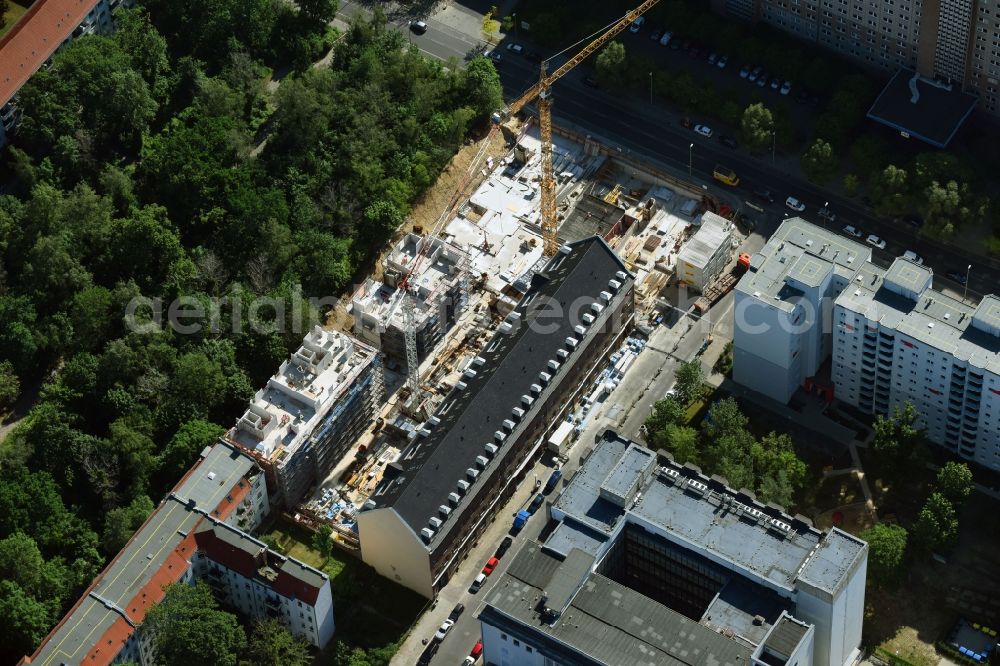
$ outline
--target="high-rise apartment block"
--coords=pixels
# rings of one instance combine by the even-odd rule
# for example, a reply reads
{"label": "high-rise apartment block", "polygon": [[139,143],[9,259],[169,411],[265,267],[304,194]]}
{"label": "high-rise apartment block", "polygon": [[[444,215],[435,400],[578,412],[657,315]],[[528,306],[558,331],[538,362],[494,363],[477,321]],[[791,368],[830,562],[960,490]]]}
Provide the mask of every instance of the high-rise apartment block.
{"label": "high-rise apartment block", "polygon": [[712,8],[719,14],[751,21],[761,21],[808,41],[812,41],[866,65],[890,71],[901,69],[912,70],[929,79],[938,79],[979,96],[980,108],[993,115],[999,113],[997,89],[1000,78],[1000,3],[996,0],[712,0]]}
{"label": "high-rise apartment block", "polygon": [[301,346],[254,397],[245,413],[224,437],[225,441],[244,450],[257,460],[267,475],[271,491],[277,501],[287,506],[296,505],[311,487],[324,479],[376,416],[377,406],[385,396],[380,359],[375,349],[340,332],[324,330],[317,325],[304,339]]}
{"label": "high-rise apartment block", "polygon": [[1000,299],[990,294],[975,305],[932,289],[932,270],[906,258],[897,258],[887,269],[872,262],[871,248],[795,217],[784,222],[751,262],[750,269],[736,287],[733,380],[783,403],[830,358],[835,397],[870,414],[889,415],[906,402],[912,403],[930,440],[960,456],[993,469],[1000,469]]}

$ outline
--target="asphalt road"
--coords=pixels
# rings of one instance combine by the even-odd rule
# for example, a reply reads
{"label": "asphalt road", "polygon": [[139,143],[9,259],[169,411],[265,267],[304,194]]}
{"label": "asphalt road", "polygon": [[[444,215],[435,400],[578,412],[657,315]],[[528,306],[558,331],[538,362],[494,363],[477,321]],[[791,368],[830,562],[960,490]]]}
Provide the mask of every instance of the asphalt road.
{"label": "asphalt road", "polygon": [[[570,72],[554,86],[554,122],[567,121],[604,138],[624,150],[649,157],[673,167],[682,173],[690,168],[693,178],[714,187],[723,187],[712,179],[715,164],[723,164],[736,171],[741,180],[736,190],[743,199],[754,201],[770,212],[771,225],[760,229],[761,233],[770,234],[785,214],[798,214],[784,207],[785,197],[794,196],[808,207],[800,215],[818,224],[824,223],[816,214],[826,203],[837,216],[836,223],[830,225],[839,231],[848,224],[879,236],[888,242],[886,249],[873,251],[877,260],[885,266],[907,249],[916,251],[935,272],[935,286],[962,297],[964,287],[944,276],[949,270],[965,274],[967,265],[972,264],[968,293],[971,298],[995,291],[1000,278],[1000,267],[994,262],[918,237],[908,225],[878,220],[858,202],[835,195],[793,174],[783,173],[778,165],[772,165],[768,155],[758,159],[742,148],[734,150],[724,146],[715,138],[707,139],[681,126],[675,111],[628,94],[618,94],[585,86],[582,79],[593,73],[581,65],[584,70]],[[504,87],[505,97],[512,99],[537,81],[538,65],[504,50],[498,66]],[[751,194],[755,189],[769,189],[777,201],[766,205]]]}

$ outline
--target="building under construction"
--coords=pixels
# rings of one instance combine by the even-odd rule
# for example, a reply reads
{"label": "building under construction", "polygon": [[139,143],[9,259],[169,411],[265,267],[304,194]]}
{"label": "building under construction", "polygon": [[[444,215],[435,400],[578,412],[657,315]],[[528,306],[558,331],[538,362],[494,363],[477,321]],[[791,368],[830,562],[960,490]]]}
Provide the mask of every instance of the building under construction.
{"label": "building under construction", "polygon": [[401,283],[406,277],[413,304],[413,321],[418,359],[422,360],[432,351],[455,322],[468,302],[469,256],[463,249],[440,238],[410,234],[403,237],[385,258],[383,281],[367,280],[353,297],[354,335],[382,351],[391,366],[406,367],[405,331],[407,325]]}
{"label": "building under construction", "polygon": [[255,458],[266,473],[272,501],[290,506],[296,505],[316,482],[325,478],[354,442],[371,423],[385,396],[380,358],[375,349],[344,334],[315,327],[304,339],[302,345],[254,397],[245,413],[223,437],[227,442],[239,447]]}

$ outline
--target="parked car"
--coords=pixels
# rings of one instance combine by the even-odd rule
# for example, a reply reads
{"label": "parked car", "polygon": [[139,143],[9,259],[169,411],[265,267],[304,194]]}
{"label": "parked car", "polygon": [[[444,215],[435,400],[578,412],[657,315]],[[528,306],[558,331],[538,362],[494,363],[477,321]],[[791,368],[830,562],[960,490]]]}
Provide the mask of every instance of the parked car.
{"label": "parked car", "polygon": [[463,603],[457,603],[449,615],[448,619],[454,622],[459,618],[464,611],[465,607]]}
{"label": "parked car", "polygon": [[903,222],[915,229],[920,229],[923,225],[923,220],[921,216],[915,213],[911,213],[903,217]]}
{"label": "parked car", "polygon": [[852,225],[847,225],[842,230],[845,234],[855,238],[863,238],[863,232]]}
{"label": "parked car", "polygon": [[484,56],[494,61],[495,62],[499,62],[501,59],[501,54],[494,50],[489,50],[484,52]]}
{"label": "parked car", "polygon": [[756,82],[755,82],[758,87],[765,87],[768,82],[768,76],[766,72],[761,72],[758,76]]}
{"label": "parked car", "polygon": [[770,204],[775,202],[775,199],[773,195],[769,190],[762,188],[758,188],[753,190],[753,194],[762,200]]}
{"label": "parked car", "polygon": [[520,44],[510,43],[505,46],[507,50],[519,55],[523,53],[524,49]]}
{"label": "parked car", "polygon": [[947,278],[954,281],[963,286],[967,284],[967,278],[965,274],[960,271],[952,269],[954,270],[949,270],[946,274]]}
{"label": "parked car", "polygon": [[710,139],[713,133],[711,128],[706,125],[699,124],[694,127],[694,131],[700,135]]}
{"label": "parked car", "polygon": [[885,249],[886,245],[886,241],[882,239],[878,236],[874,234],[870,234],[866,239],[866,242],[870,245],[879,249]]}
{"label": "parked car", "polygon": [[582,81],[585,86],[596,89],[600,88],[598,82],[593,77],[585,76]]}
{"label": "parked car", "polygon": [[661,46],[667,46],[671,43],[672,33],[666,30],[660,38],[659,42]]}
{"label": "parked car", "polygon": [[434,636],[434,640],[438,642],[443,641],[449,631],[455,623],[454,621],[449,619],[443,622]]}
{"label": "parked car", "polygon": [[495,553],[495,557],[499,558],[503,556],[509,549],[513,542],[513,538],[509,536],[505,536],[498,547]]}
{"label": "parked car", "polygon": [[782,82],[779,78],[775,77],[771,79],[770,86],[771,90],[779,90],[782,84]]}
{"label": "parked car", "polygon": [[419,657],[417,662],[418,666],[427,666],[432,660],[439,648],[439,643],[436,641],[432,641],[427,646]]}
{"label": "parked car", "polygon": [[728,55],[721,55],[716,62],[716,66],[721,69],[723,69],[727,66],[729,59]]}
{"label": "parked car", "polygon": [[474,580],[469,589],[469,593],[475,594],[479,591],[487,579],[486,575],[480,572]]}
{"label": "parked car", "polygon": [[629,29],[630,32],[634,34],[638,33],[641,29],[645,22],[645,16],[639,16],[632,24]]}
{"label": "parked car", "polygon": [[475,645],[463,662],[463,666],[472,666],[478,661],[482,654],[483,650],[482,640],[480,640]]}
{"label": "parked car", "polygon": [[731,149],[735,149],[738,148],[738,143],[736,139],[730,136],[726,135],[722,135],[720,138],[720,142]]}
{"label": "parked car", "polygon": [[540,493],[535,495],[528,508],[528,510],[532,515],[540,508],[543,503],[545,498],[543,494]]}
{"label": "parked car", "polygon": [[825,220],[830,223],[834,223],[836,220],[836,214],[828,208],[829,207],[824,206],[817,211],[817,215]]}
{"label": "parked car", "polygon": [[756,81],[762,72],[762,68],[759,66],[753,68],[750,72],[748,76],[748,80],[752,82],[756,82]]}
{"label": "parked car", "polygon": [[650,39],[653,41],[658,41],[662,35],[662,31],[660,29],[656,29],[651,32]]}
{"label": "parked car", "polygon": [[710,64],[714,65],[716,62],[718,58],[717,54],[715,52],[711,52],[713,53],[710,53],[707,59],[709,64]]}
{"label": "parked car", "polygon": [[416,34],[422,34],[426,33],[428,27],[426,22],[419,20],[410,23],[410,30]]}
{"label": "parked car", "polygon": [[789,95],[792,87],[792,82],[786,80],[782,86],[780,90],[780,94],[784,96]]}
{"label": "parked car", "polygon": [[785,205],[790,209],[796,212],[803,212],[806,208],[805,204],[800,201],[796,198],[790,195],[786,200]]}
{"label": "parked car", "polygon": [[910,250],[906,250],[903,255],[903,258],[911,261],[919,265],[923,265],[923,258],[916,253]]}
{"label": "parked car", "polygon": [[494,556],[489,559],[482,569],[482,573],[488,576],[494,571],[496,567],[499,562],[498,558]]}
{"label": "parked car", "polygon": [[751,70],[750,65],[745,65],[739,70],[739,75],[741,79],[746,79],[750,76]]}

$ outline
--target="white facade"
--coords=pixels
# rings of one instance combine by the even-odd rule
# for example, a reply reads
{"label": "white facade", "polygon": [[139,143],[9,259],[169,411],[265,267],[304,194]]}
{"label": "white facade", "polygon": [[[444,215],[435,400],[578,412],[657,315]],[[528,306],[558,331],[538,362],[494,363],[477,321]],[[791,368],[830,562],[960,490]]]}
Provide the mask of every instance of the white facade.
{"label": "white facade", "polygon": [[783,223],[764,247],[752,258],[750,268],[737,285],[735,292],[733,356],[733,381],[785,404],[805,379],[814,375],[831,352],[832,302],[846,287],[857,271],[871,256],[870,248],[797,218],[790,218]]}
{"label": "white facade", "polygon": [[[873,266],[859,273],[860,281],[837,300],[834,311],[836,326],[833,354],[833,377],[838,398],[868,413],[888,415],[909,401],[919,416],[918,425],[925,428],[929,439],[962,457],[993,469],[1000,469],[1000,329],[997,325],[1000,299],[988,295],[976,308],[930,289],[930,271],[899,259],[887,273]],[[914,277],[913,286],[900,285],[895,276],[903,270]]]}
{"label": "white facade", "polygon": [[702,223],[698,230],[681,249],[677,257],[677,278],[700,292],[724,270],[732,254],[732,223],[708,210],[702,217]]}

